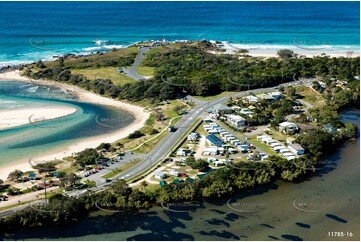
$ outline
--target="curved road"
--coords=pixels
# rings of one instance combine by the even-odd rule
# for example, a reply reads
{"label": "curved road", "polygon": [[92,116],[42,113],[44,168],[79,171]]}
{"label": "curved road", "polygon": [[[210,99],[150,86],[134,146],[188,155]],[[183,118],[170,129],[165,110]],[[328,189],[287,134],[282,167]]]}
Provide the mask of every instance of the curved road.
{"label": "curved road", "polygon": [[137,56],[132,67],[128,69],[125,69],[123,70],[124,74],[125,74],[131,78],[138,81],[143,80],[146,78],[140,75],[136,72],[137,69],[141,63],[143,58],[144,58],[145,54],[150,48],[151,47],[142,47],[140,48],[140,52]]}

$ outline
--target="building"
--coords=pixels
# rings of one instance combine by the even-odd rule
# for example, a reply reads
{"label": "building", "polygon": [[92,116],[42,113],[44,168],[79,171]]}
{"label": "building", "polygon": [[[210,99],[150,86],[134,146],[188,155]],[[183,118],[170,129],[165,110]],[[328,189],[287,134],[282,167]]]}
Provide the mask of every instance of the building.
{"label": "building", "polygon": [[255,112],[253,112],[247,108],[243,108],[239,111],[240,113],[241,114],[246,115],[250,115],[254,113]]}
{"label": "building", "polygon": [[223,104],[217,104],[213,106],[213,108],[214,112],[218,115],[231,114],[235,111],[232,108],[227,106]]}
{"label": "building", "polygon": [[169,174],[170,174],[177,177],[181,174],[177,171],[175,170],[170,170]]}
{"label": "building", "polygon": [[271,95],[263,93],[261,94],[256,95],[256,97],[259,97],[257,98],[267,101],[271,101],[275,99],[271,96]]}
{"label": "building", "polygon": [[191,154],[191,150],[182,148],[179,148],[176,154],[178,155],[176,156],[187,156],[190,152]]}
{"label": "building", "polygon": [[199,136],[199,134],[195,132],[192,133],[187,136],[187,140],[191,141],[195,141],[198,140]]}
{"label": "building", "polygon": [[228,115],[227,118],[227,123],[233,127],[237,129],[241,129],[239,128],[246,126],[246,119],[245,119],[242,117],[238,115]]}
{"label": "building", "polygon": [[282,131],[287,134],[292,134],[298,131],[298,127],[297,124],[296,124],[292,122],[283,122],[279,124],[279,130]]}
{"label": "building", "polygon": [[303,155],[305,152],[304,148],[299,144],[297,143],[293,143],[289,145],[288,144],[288,149],[293,153],[297,155]]}
{"label": "building", "polygon": [[243,100],[250,104],[256,103],[260,101],[260,98],[252,95],[251,95],[244,97]]}
{"label": "building", "polygon": [[281,92],[277,91],[276,92],[272,92],[268,94],[275,100],[278,100],[283,98],[283,96]]}
{"label": "building", "polygon": [[166,173],[162,172],[158,172],[153,176],[157,179],[162,179],[166,178]]}
{"label": "building", "polygon": [[224,145],[224,143],[221,139],[216,136],[212,134],[210,136],[209,134],[206,138],[206,139],[209,144],[210,145],[219,147],[223,145]]}
{"label": "building", "polygon": [[202,155],[209,155],[214,156],[218,154],[218,150],[217,146],[211,146],[209,147],[204,149],[202,153],[204,154]]}

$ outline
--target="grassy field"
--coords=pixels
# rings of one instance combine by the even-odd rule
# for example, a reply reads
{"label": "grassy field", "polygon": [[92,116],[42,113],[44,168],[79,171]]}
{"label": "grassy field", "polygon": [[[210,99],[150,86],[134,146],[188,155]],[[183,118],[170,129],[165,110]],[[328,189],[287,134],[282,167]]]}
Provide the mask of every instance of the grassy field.
{"label": "grassy field", "polygon": [[254,145],[258,147],[270,155],[279,155],[274,151],[266,144],[262,142],[255,138],[252,138],[248,141]]}
{"label": "grassy field", "polygon": [[137,69],[138,70],[136,70],[139,75],[146,76],[152,76],[154,75],[155,67],[151,67],[145,66],[140,65]]}
{"label": "grassy field", "polygon": [[321,94],[311,88],[304,86],[300,86],[296,87],[296,93],[304,97],[304,98],[302,99],[309,103],[315,107],[320,107],[324,105],[324,99]]}
{"label": "grassy field", "polygon": [[127,76],[118,72],[116,67],[103,67],[101,68],[80,69],[71,69],[71,73],[74,74],[80,74],[84,75],[87,79],[91,80],[100,79],[110,79],[114,84],[119,85],[123,85],[127,83],[132,83],[136,81]]}
{"label": "grassy field", "polygon": [[218,98],[224,97],[228,95],[236,94],[239,92],[223,92],[217,95],[211,96],[193,96],[196,98],[203,101],[211,101]]}

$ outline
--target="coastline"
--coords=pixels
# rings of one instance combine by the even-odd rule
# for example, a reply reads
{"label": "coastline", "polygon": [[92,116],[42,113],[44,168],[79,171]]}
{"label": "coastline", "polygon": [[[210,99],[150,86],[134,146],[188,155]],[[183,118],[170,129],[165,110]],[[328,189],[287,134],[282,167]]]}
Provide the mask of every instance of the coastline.
{"label": "coastline", "polygon": [[24,108],[11,110],[0,110],[0,131],[28,124],[32,124],[37,123],[44,121],[52,120],[70,115],[76,112],[78,110],[75,108],[66,106],[58,105],[47,105],[43,107],[28,108]]}
{"label": "coastline", "polygon": [[[123,102],[100,96],[96,94],[68,84],[45,80],[35,80],[21,76],[19,70],[0,74],[0,80],[28,82],[60,88],[74,94],[78,100],[91,103],[115,107],[123,110],[132,114],[135,118],[134,122],[127,126],[112,133],[106,134],[84,139],[65,148],[60,148],[55,152],[45,153],[44,155],[37,157],[33,157],[33,159],[44,161],[59,159],[81,151],[87,148],[95,148],[101,143],[105,142],[109,143],[114,142],[125,137],[129,134],[141,128],[149,117],[150,113],[145,111],[142,107]],[[19,169],[23,171],[33,170],[33,169],[28,161],[18,161],[20,162],[11,163],[1,167],[0,175],[0,179],[6,179],[9,173],[16,169]]]}

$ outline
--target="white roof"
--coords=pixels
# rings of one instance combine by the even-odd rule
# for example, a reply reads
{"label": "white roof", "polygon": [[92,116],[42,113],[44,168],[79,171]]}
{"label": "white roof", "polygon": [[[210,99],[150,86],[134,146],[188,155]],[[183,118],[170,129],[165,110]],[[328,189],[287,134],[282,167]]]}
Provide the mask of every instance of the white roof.
{"label": "white roof", "polygon": [[286,122],[288,121],[284,122],[283,122],[278,125],[284,127],[291,126],[296,126],[298,125],[292,122]]}
{"label": "white roof", "polygon": [[209,148],[205,148],[203,152],[217,152],[217,147],[207,147]]}

